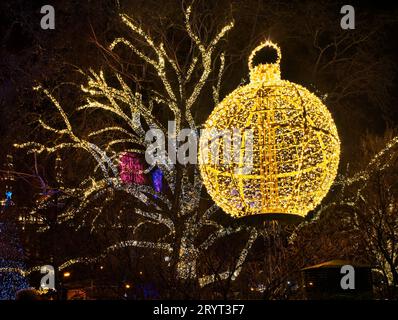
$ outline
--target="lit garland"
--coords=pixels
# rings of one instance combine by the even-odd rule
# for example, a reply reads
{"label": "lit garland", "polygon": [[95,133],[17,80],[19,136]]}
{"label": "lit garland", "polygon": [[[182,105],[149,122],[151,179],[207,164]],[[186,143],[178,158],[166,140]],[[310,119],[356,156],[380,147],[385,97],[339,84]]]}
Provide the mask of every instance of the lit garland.
{"label": "lit garland", "polygon": [[[337,173],[340,151],[340,143],[336,127],[328,110],[316,96],[301,86],[281,79],[279,62],[281,58],[280,48],[270,42],[266,42],[255,48],[249,59],[250,76],[251,81],[248,85],[238,88],[224,99],[214,110],[206,122],[204,133],[201,137],[199,156],[200,168],[204,183],[213,200],[226,212],[237,217],[256,214],[293,214],[304,216],[319,204],[328,191]],[[237,130],[241,133],[250,128],[253,134],[252,168],[247,172],[237,171],[247,166],[244,159],[246,145],[241,141],[238,156],[228,163],[221,156],[227,153],[234,154],[233,144],[226,144],[222,137],[217,139],[219,132]],[[271,47],[277,50],[278,57],[277,62],[253,66],[253,59],[256,53],[264,47]],[[209,145],[218,150],[218,154],[209,156]]]}
{"label": "lit garland", "polygon": [[[390,161],[392,156],[393,156],[392,149],[398,146],[398,135],[389,141],[384,148],[377,153],[371,160],[368,164],[365,170],[363,170],[357,173],[352,177],[341,176],[336,179],[335,185],[347,186],[357,182],[362,182],[368,180],[370,176],[370,174],[376,170],[384,170],[391,166],[393,163]],[[389,159],[385,159],[384,158],[385,156],[389,156]]]}
{"label": "lit garland", "polygon": [[[171,246],[165,243],[155,243],[144,241],[127,240],[119,242],[108,247],[99,255],[95,257],[81,257],[70,259],[62,263],[59,267],[59,271],[66,269],[76,264],[91,264],[96,263],[111,253],[117,250],[125,248],[134,247],[148,248],[152,249],[165,250],[169,252],[172,251]],[[34,272],[40,272],[42,266],[35,266],[28,269],[24,269],[20,267],[0,267],[0,273],[16,273],[24,277],[28,276]]]}
{"label": "lit garland", "polygon": [[199,281],[200,286],[202,287],[214,282],[214,280],[215,282],[217,277],[223,280],[230,278],[232,282],[233,281],[238,277],[241,271],[249,251],[252,246],[258,235],[257,230],[253,229],[252,228],[251,233],[249,239],[244,248],[241,252],[237,262],[234,269],[230,271],[224,272],[220,274],[216,275],[205,276],[200,278]]}

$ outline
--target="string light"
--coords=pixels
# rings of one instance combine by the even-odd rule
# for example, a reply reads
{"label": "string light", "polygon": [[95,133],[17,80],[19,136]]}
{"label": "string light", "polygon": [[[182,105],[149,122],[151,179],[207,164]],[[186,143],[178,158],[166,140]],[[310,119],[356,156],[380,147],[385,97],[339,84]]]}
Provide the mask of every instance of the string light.
{"label": "string light", "polygon": [[[167,136],[167,130],[155,115],[163,109],[170,109],[176,123],[176,135],[182,128],[182,124],[188,123],[190,128],[197,131],[197,125],[193,118],[194,109],[198,104],[199,97],[214,76],[214,85],[210,91],[215,102],[219,100],[226,55],[218,49],[219,43],[234,26],[234,21],[225,24],[206,44],[197,34],[196,27],[192,27],[191,6],[185,11],[185,29],[195,48],[187,68],[180,67],[185,63],[175,61],[174,55],[168,54],[163,43],[158,43],[146,31],[127,15],[122,14],[121,18],[124,23],[145,45],[143,50],[124,38],[116,38],[108,48],[114,52],[120,45],[128,48],[154,70],[162,87],[160,92],[153,90],[147,90],[149,98],[144,101],[140,92],[134,92],[118,73],[113,74],[111,82],[103,71],[81,71],[87,78],[87,84],[80,86],[86,100],[77,110],[98,110],[116,119],[115,124],[99,128],[83,137],[77,135],[66,111],[50,92],[40,86],[36,87],[50,100],[57,110],[62,121],[61,128],[53,127],[41,120],[39,124],[44,129],[57,135],[62,139],[54,139],[54,144],[45,144],[33,141],[14,145],[38,154],[43,152],[60,154],[64,150],[75,148],[85,152],[91,157],[94,163],[94,169],[82,178],[82,182],[74,187],[64,186],[61,182],[59,202],[70,198],[78,199],[78,205],[67,206],[59,215],[57,221],[63,223],[79,217],[77,228],[92,222],[91,229],[120,227],[119,223],[112,225],[94,224],[98,216],[103,211],[101,206],[112,200],[116,190],[131,197],[142,206],[134,211],[141,219],[133,229],[134,235],[144,223],[161,224],[169,230],[166,234],[153,241],[126,240],[111,246],[99,255],[94,257],[73,257],[60,265],[59,271],[76,264],[96,263],[106,257],[109,252],[127,247],[139,247],[151,250],[165,250],[168,256],[177,259],[177,277],[184,279],[198,279],[197,262],[200,251],[208,250],[214,242],[226,236],[240,232],[248,232],[250,236],[233,271],[234,279],[239,275],[240,269],[257,234],[250,231],[254,228],[227,228],[212,220],[212,216],[218,209],[218,205],[213,205],[203,212],[200,203],[203,185],[198,168],[182,168],[178,173],[176,166],[167,161],[167,157],[156,165],[163,177],[153,186],[134,183],[124,183],[120,173],[120,151],[116,147],[123,144],[123,152],[138,153],[148,148],[148,142],[144,140],[146,128],[159,129]],[[198,245],[201,232],[205,227],[212,233]],[[95,218],[88,221],[88,212],[94,203]],[[175,228],[183,217],[185,222],[181,232],[176,232]],[[221,278],[213,274],[204,282],[208,284]],[[41,209],[46,207],[45,201],[38,204]],[[97,205],[99,197],[106,198]],[[40,231],[49,230],[44,225]],[[37,269],[28,269],[25,274]],[[172,254],[176,249],[178,254]]]}
{"label": "string light", "polygon": [[24,269],[25,264],[23,261],[24,254],[22,246],[19,243],[15,228],[9,223],[0,223],[0,300],[10,300],[15,299],[17,291],[28,287],[29,285],[27,280],[24,275],[20,270]]}

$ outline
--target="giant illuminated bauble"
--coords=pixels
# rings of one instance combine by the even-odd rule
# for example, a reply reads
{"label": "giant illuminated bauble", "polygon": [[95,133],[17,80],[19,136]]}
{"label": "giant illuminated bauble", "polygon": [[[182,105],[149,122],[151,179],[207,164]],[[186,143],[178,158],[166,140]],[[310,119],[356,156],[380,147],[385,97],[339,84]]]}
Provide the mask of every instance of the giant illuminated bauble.
{"label": "giant illuminated bauble", "polygon": [[[217,105],[206,122],[201,134],[199,152],[199,165],[204,184],[213,200],[228,214],[238,217],[261,214],[304,216],[318,205],[328,192],[337,173],[340,151],[340,142],[335,124],[328,110],[319,98],[300,85],[280,79],[280,63],[281,55],[279,47],[274,43],[267,41],[256,48],[249,57],[250,83],[236,89]],[[266,47],[272,47],[277,53],[276,62],[253,66],[253,60],[257,52]],[[236,138],[225,139],[225,134],[219,134],[233,131]],[[252,152],[252,156],[245,156],[249,148]],[[248,142],[252,140],[252,148]]]}

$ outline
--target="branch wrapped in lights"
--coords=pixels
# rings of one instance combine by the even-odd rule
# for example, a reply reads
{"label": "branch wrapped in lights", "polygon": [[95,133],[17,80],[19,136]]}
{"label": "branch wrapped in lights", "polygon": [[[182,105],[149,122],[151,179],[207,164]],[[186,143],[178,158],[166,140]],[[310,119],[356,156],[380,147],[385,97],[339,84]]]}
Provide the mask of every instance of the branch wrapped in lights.
{"label": "branch wrapped in lights", "polygon": [[[71,187],[61,184],[62,198],[73,197],[78,199],[78,204],[65,209],[59,216],[58,223],[79,219],[77,228],[92,223],[91,230],[102,227],[99,217],[105,204],[113,199],[115,191],[122,191],[135,202],[136,210],[127,207],[122,210],[136,214],[138,218],[137,224],[132,227],[134,237],[140,239],[141,226],[148,223],[152,226],[165,225],[167,231],[156,241],[143,243],[130,240],[129,244],[155,250],[160,248],[177,252],[178,278],[197,278],[196,262],[199,256],[197,250],[208,250],[215,240],[236,232],[250,232],[251,228],[227,228],[212,220],[212,216],[218,209],[217,205],[203,211],[199,208],[203,186],[198,168],[186,167],[178,168],[169,161],[167,153],[157,167],[163,175],[154,186],[134,183],[124,183],[120,168],[120,153],[141,153],[148,147],[144,137],[146,128],[159,129],[167,135],[165,126],[156,115],[160,113],[155,109],[164,108],[170,110],[176,123],[176,135],[182,128],[182,124],[187,123],[191,129],[196,130],[198,126],[193,119],[194,109],[199,103],[200,95],[210,91],[215,102],[219,100],[226,55],[217,47],[234,25],[233,20],[221,27],[206,44],[198,35],[190,6],[185,13],[184,25],[193,49],[190,56],[179,62],[174,54],[170,54],[162,42],[158,43],[153,36],[131,18],[122,13],[121,18],[136,39],[137,43],[123,38],[116,38],[108,48],[115,54],[119,47],[123,46],[130,50],[155,72],[160,88],[146,90],[148,99],[142,99],[141,92],[134,92],[120,74],[113,74],[117,85],[111,85],[107,75],[102,71],[81,72],[87,76],[87,84],[80,87],[86,99],[84,104],[76,108],[79,111],[94,110],[109,114],[115,122],[108,126],[97,128],[83,137],[75,131],[67,113],[48,90],[38,87],[50,100],[57,109],[62,121],[62,128],[56,128],[40,120],[41,127],[59,136],[54,145],[47,145],[37,142],[29,142],[15,145],[35,153],[47,152],[59,154],[68,149],[75,148],[87,152],[94,161],[95,166],[78,186]],[[63,267],[78,263],[94,263],[98,258],[81,257],[69,260]],[[205,226],[212,229],[208,240],[203,239],[203,245],[198,244],[199,233]],[[183,232],[175,232],[176,227],[183,225]],[[146,168],[145,174],[152,172],[156,168]],[[204,90],[209,83],[211,91]],[[87,213],[93,211],[93,219]],[[43,231],[47,230],[45,225],[41,227]],[[40,209],[46,205],[39,203]],[[115,251],[122,246],[114,246]],[[111,229],[116,226],[104,226]],[[250,236],[248,242],[254,241]],[[136,47],[136,43],[144,44]],[[192,59],[186,63],[187,58]],[[63,153],[62,159],[66,159]]]}

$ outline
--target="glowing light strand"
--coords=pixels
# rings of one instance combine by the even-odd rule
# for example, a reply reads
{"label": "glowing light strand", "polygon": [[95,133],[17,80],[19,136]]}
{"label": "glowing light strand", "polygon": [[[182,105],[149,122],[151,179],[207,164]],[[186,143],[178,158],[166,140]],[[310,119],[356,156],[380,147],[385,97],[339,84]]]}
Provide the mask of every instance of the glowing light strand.
{"label": "glowing light strand", "polygon": [[[162,43],[156,44],[150,36],[130,18],[121,14],[122,21],[136,34],[143,39],[156,54],[156,59],[152,59],[145,53],[123,38],[116,38],[109,47],[113,51],[118,44],[123,44],[144,61],[154,67],[165,91],[165,95],[155,91],[150,91],[154,96],[149,98],[149,104],[143,103],[140,92],[133,92],[120,75],[116,74],[120,88],[114,88],[108,85],[104,72],[89,71],[86,75],[88,80],[87,85],[81,87],[82,92],[87,93],[88,97],[85,104],[77,108],[77,110],[98,109],[111,113],[123,121],[129,130],[121,126],[110,126],[91,132],[87,139],[79,138],[74,134],[67,115],[59,104],[48,91],[44,90],[45,94],[57,108],[65,124],[65,128],[59,129],[54,128],[41,121],[41,126],[45,129],[68,138],[72,141],[50,146],[46,146],[36,142],[31,142],[15,145],[20,148],[31,149],[35,152],[45,152],[53,153],[66,148],[79,148],[86,151],[92,156],[101,172],[102,178],[92,176],[84,179],[78,187],[74,188],[61,187],[65,197],[79,197],[79,206],[70,208],[60,215],[62,221],[73,219],[99,197],[106,195],[110,200],[114,191],[123,191],[146,204],[154,199],[154,208],[160,212],[136,210],[136,214],[149,221],[164,225],[171,231],[162,239],[169,239],[167,243],[146,242],[129,240],[110,247],[98,257],[81,257],[68,260],[60,267],[62,269],[77,263],[93,263],[105,257],[107,253],[128,246],[171,251],[177,242],[173,219],[189,216],[181,237],[181,246],[179,250],[178,277],[183,278],[197,278],[196,264],[198,257],[198,246],[193,242],[203,226],[213,226],[217,239],[234,232],[240,232],[240,229],[226,228],[210,219],[218,208],[214,205],[204,213],[198,210],[202,188],[202,183],[198,170],[194,170],[193,177],[188,178],[189,170],[183,170],[181,181],[183,194],[180,195],[180,204],[174,216],[169,214],[173,205],[163,192],[158,194],[151,186],[137,185],[122,185],[118,172],[118,152],[112,150],[113,146],[132,143],[140,145],[144,150],[146,146],[145,141],[140,140],[144,135],[145,131],[140,122],[141,116],[151,128],[159,128],[165,133],[165,129],[152,113],[155,101],[157,107],[166,106],[172,111],[177,123],[177,134],[181,127],[181,119],[183,115],[190,127],[196,130],[196,125],[192,116],[192,110],[211,74],[216,47],[220,41],[234,25],[233,21],[224,26],[208,44],[204,44],[193,31],[191,25],[191,7],[188,7],[185,17],[186,31],[199,49],[199,55],[193,57],[184,75],[177,62],[169,57]],[[172,194],[176,191],[176,168],[166,162],[157,165],[162,171]],[[213,87],[213,99],[218,100],[224,67],[225,57],[223,52],[220,57],[219,70],[216,83]],[[88,140],[110,132],[123,135],[105,143],[106,149]],[[246,259],[247,251],[255,239],[250,227],[246,229],[251,235],[239,258],[239,266]],[[194,85],[190,84],[188,88],[193,88],[186,98],[182,97],[182,92],[189,92],[186,86],[192,79],[195,70],[201,66],[202,70]],[[168,77],[168,64],[177,75],[177,88],[173,89],[172,82]],[[214,241],[211,234],[200,248],[206,250]],[[94,221],[95,223],[102,208],[96,207]],[[234,274],[235,279],[240,271],[239,267]],[[181,100],[184,106],[177,105],[177,100]],[[141,226],[144,221],[140,221],[137,225]],[[186,112],[182,115],[183,108]]]}

